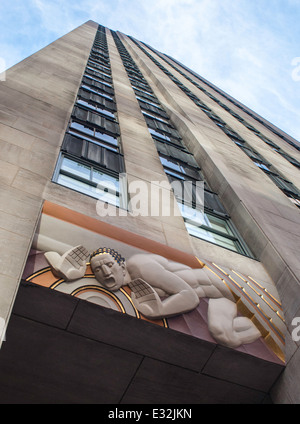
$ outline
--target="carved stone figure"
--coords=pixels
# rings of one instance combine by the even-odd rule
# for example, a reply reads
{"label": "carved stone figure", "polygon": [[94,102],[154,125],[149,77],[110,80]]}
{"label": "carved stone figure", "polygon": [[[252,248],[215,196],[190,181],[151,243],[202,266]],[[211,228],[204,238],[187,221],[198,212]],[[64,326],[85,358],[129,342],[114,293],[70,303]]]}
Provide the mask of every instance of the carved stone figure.
{"label": "carved stone figure", "polygon": [[[154,319],[159,318],[166,318],[189,312],[197,307],[201,298],[209,298],[208,309],[208,326],[211,334],[216,341],[223,345],[234,348],[244,344],[253,342],[262,335],[249,318],[237,316],[237,307],[230,291],[222,281],[205,267],[194,269],[182,264],[171,261],[161,256],[153,254],[136,254],[129,258],[126,262],[118,252],[109,248],[100,248],[91,255],[90,260],[91,269],[99,283],[110,291],[116,291],[126,284],[132,289],[131,298],[138,311],[148,318]],[[51,267],[54,274],[68,281],[73,281],[84,276],[89,253],[83,246],[77,246],[61,256],[55,252],[46,252],[45,256]]]}

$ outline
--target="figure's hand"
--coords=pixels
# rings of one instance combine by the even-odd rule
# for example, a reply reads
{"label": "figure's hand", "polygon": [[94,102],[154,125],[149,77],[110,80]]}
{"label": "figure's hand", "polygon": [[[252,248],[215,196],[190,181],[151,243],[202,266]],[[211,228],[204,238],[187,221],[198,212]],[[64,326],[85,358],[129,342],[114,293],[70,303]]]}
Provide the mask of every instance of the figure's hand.
{"label": "figure's hand", "polygon": [[53,274],[59,278],[62,278],[66,281],[71,281],[76,280],[81,278],[85,275],[86,269],[86,263],[90,255],[87,249],[80,245],[71,249],[66,252],[62,256],[55,252],[46,252],[44,255],[52,269]]}
{"label": "figure's hand", "polygon": [[128,284],[131,290],[132,290],[131,297],[135,306],[138,310],[140,312],[146,317],[151,318],[161,318],[163,314],[162,311],[162,303],[160,298],[151,286],[142,279],[139,278],[132,281]]}

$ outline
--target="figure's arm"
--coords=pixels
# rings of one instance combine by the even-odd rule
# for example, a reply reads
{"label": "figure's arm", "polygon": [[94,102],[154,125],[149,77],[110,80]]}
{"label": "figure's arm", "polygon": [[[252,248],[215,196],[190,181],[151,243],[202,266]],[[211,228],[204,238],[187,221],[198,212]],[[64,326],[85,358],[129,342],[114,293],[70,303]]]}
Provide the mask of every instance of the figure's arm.
{"label": "figure's arm", "polygon": [[143,280],[139,278],[130,282],[129,285],[132,291],[131,296],[135,307],[146,317],[156,319],[161,318],[165,318],[188,312],[198,306],[199,302],[199,298],[193,290],[183,290],[178,293],[171,295],[162,301],[156,290]]}
{"label": "figure's arm", "polygon": [[[135,293],[135,289],[134,284],[130,285],[133,292],[132,298],[137,309],[147,317],[156,318],[169,317],[187,312],[197,307],[199,303],[199,298],[195,291],[181,278],[169,270],[165,269],[163,265],[153,260],[149,257],[135,257],[134,261],[128,262],[128,269],[133,281],[138,280],[144,282],[147,289],[147,294],[145,291],[145,296],[141,296]],[[161,300],[157,293],[162,291],[166,294],[166,298]]]}
{"label": "figure's arm", "polygon": [[197,293],[199,297],[216,298],[226,297],[227,299],[234,300],[234,299],[230,290],[221,278],[214,273],[211,269],[206,266],[195,269],[190,269],[177,271],[176,274],[189,283],[190,286],[194,288]]}
{"label": "figure's arm", "polygon": [[204,264],[198,268],[192,268],[186,265],[172,261],[158,255],[152,255],[148,255],[149,260],[154,260],[164,267],[164,269],[173,273],[179,277],[195,290],[199,298],[203,297],[214,298],[226,297],[231,300],[234,300],[230,290],[224,283],[221,278],[214,273],[213,270]]}

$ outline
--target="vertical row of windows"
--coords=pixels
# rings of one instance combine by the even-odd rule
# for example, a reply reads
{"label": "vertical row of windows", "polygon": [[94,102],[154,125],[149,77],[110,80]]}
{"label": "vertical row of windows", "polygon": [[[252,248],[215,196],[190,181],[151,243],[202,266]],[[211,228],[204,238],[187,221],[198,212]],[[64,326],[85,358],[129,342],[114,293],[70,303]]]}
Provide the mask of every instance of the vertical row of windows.
{"label": "vertical row of windows", "polygon": [[[203,83],[211,88],[225,98],[231,103],[250,116],[274,134],[279,137],[292,146],[297,150],[300,151],[300,146],[295,143],[275,129],[262,119],[248,109],[244,107],[239,103],[210,83],[192,71],[192,70],[186,69],[191,73],[199,80]],[[193,83],[195,85],[203,91],[206,92],[204,88],[198,85],[197,83],[182,72],[172,64],[168,62],[170,66],[171,66]],[[277,146],[278,151],[282,156],[286,156],[286,159],[290,161],[294,165],[292,157],[284,152],[281,148]],[[181,64],[175,59],[167,55],[166,56],[174,62],[178,63],[181,67],[185,68],[185,66]],[[210,97],[215,100],[223,107],[223,103],[207,92]],[[151,47],[143,43],[144,44],[153,51]],[[232,111],[233,116],[236,113]],[[156,50],[155,54],[159,54]],[[242,118],[238,116],[238,119],[242,119]],[[299,163],[297,160],[296,162],[298,165]],[[228,107],[224,104],[225,108]],[[261,134],[262,137],[266,138]]]}
{"label": "vertical row of windows", "polygon": [[[236,113],[212,94],[190,77],[172,63],[171,62],[167,62],[170,66],[183,76],[190,82],[203,92],[210,98],[228,112],[235,118],[262,140],[265,143],[272,147],[272,149],[282,156],[294,166],[300,169],[300,162],[287,153],[281,148],[246,121],[246,120]],[[216,88],[213,89],[218,92],[224,96],[234,104],[244,111],[249,115],[253,117],[262,124],[274,133],[282,138],[285,138],[275,131],[263,121],[256,117],[240,105],[235,102],[223,94]],[[164,57],[158,52],[155,52],[160,58],[166,61]],[[300,151],[300,147],[293,144],[291,144],[295,147]],[[149,49],[153,50],[150,46],[146,45]],[[212,86],[208,83],[205,83],[210,86]]]}
{"label": "vertical row of windows", "polygon": [[[218,116],[181,82],[159,62],[146,50],[131,37],[130,37],[133,42],[179,87],[218,127],[239,147],[244,151],[257,167],[259,167],[292,202],[296,206],[300,209],[300,191],[291,182],[287,180],[269,163],[240,136],[227,124]],[[227,106],[222,104],[229,112],[234,113]],[[248,128],[249,128],[256,132],[256,129],[247,124]],[[206,92],[208,96],[215,99],[210,93]],[[264,142],[273,143],[265,138],[264,138]],[[261,138],[265,136],[258,134]],[[215,100],[220,103],[218,99]]]}
{"label": "vertical row of windows", "polygon": [[114,91],[105,28],[99,25],[78,93],[77,97],[62,145],[61,152],[53,180],[59,184],[117,206],[122,206],[122,201],[119,184],[119,174],[125,172],[124,161],[119,141],[120,133],[119,126],[116,115],[117,110],[114,98]]}
{"label": "vertical row of windows", "polygon": [[[188,231],[191,235],[243,254],[252,255],[238,234],[231,221],[229,216],[216,195],[204,180],[200,169],[193,156],[185,146],[180,135],[169,119],[152,90],[126,49],[116,33],[112,31],[115,42],[144,117],[150,133],[155,143],[162,164],[171,184]],[[199,199],[199,192],[197,188],[200,180],[204,185],[204,199]]]}

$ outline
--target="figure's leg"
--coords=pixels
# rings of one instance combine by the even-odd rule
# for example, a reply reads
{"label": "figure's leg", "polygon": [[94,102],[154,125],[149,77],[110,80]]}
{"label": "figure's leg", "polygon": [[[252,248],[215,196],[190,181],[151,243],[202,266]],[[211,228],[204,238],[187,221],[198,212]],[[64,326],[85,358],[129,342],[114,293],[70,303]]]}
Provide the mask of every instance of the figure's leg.
{"label": "figure's leg", "polygon": [[53,274],[59,278],[62,278],[66,281],[72,281],[81,278],[85,275],[86,267],[86,262],[89,257],[89,253],[85,247],[81,246],[77,246],[65,252],[62,256],[55,252],[46,252],[44,255],[52,269]]}
{"label": "figure's leg", "polygon": [[217,342],[225,346],[234,348],[244,344],[253,342],[262,336],[251,320],[245,317],[237,317],[237,307],[235,303],[225,298],[218,299],[209,299],[208,318],[208,325],[212,336]]}

